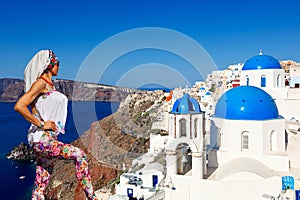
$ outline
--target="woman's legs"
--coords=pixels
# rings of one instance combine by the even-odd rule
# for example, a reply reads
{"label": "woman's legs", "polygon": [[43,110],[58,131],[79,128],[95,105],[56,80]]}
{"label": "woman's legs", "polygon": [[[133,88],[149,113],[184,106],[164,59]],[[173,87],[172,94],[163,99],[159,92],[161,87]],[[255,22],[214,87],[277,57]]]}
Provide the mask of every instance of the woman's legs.
{"label": "woman's legs", "polygon": [[[49,135],[47,134],[43,134],[43,135],[38,143],[34,143],[33,148],[36,153],[41,156],[48,158],[57,158],[70,159],[74,160],[76,167],[76,176],[78,180],[80,185],[84,191],[86,195],[87,198],[92,200],[96,199],[91,181],[91,178],[89,173],[88,166],[87,158],[85,152],[80,149],[69,144],[65,144],[61,142],[60,142]],[[42,173],[45,173],[44,169]]]}
{"label": "woman's legs", "polygon": [[36,175],[35,181],[34,184],[34,188],[32,194],[32,200],[44,200],[44,193],[45,189],[49,182],[51,171],[52,173],[53,167],[53,163],[54,159],[50,159],[38,156],[37,158]]}

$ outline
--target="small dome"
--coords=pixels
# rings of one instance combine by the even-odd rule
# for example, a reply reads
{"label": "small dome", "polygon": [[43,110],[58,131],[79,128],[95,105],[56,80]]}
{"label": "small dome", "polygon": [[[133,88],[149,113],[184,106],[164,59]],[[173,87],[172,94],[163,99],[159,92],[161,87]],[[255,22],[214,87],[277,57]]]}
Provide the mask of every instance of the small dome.
{"label": "small dome", "polygon": [[199,104],[196,99],[193,98],[188,95],[190,94],[185,93],[184,96],[176,100],[173,106],[171,113],[178,114],[184,114],[195,113],[199,113],[201,112]]}
{"label": "small dome", "polygon": [[201,91],[205,91],[205,88],[204,87],[200,87],[199,90]]}
{"label": "small dome", "polygon": [[280,64],[274,57],[267,55],[263,55],[261,51],[259,54],[259,55],[254,56],[248,60],[247,60],[242,69],[243,70],[253,70],[270,69],[281,69],[281,65]]}
{"label": "small dome", "polygon": [[263,90],[259,88],[252,86],[239,86],[229,90],[221,96],[216,105],[215,113],[215,117],[228,119],[239,120],[267,120],[281,118],[278,113],[278,109],[274,100],[270,95]]}

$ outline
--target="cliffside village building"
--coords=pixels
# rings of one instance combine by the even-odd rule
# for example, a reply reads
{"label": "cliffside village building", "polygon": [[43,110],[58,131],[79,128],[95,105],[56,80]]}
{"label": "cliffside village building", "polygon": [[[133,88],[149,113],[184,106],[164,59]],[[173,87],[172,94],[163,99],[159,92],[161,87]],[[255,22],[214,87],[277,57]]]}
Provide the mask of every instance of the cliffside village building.
{"label": "cliffside village building", "polygon": [[[192,200],[201,199],[211,200],[228,199],[244,200],[263,199],[300,199],[300,161],[299,157],[300,143],[300,113],[298,109],[300,105],[300,64],[291,61],[279,63],[274,57],[261,53],[251,58],[244,64],[231,65],[227,70],[213,72],[205,82],[196,82],[193,88],[179,88],[166,95],[167,99],[162,111],[152,128],[162,128],[167,134],[154,134],[150,136],[150,148],[148,153],[134,160],[133,165],[143,167],[135,172],[121,174],[120,182],[116,187],[116,194],[109,199],[156,199],[177,200],[188,199]],[[165,156],[165,164],[155,162],[160,154]]]}

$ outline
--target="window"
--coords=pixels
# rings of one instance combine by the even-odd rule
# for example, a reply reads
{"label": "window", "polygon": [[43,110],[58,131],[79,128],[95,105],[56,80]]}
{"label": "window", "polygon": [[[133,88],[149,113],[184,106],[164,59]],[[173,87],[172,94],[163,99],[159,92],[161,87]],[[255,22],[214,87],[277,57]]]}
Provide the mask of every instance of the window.
{"label": "window", "polygon": [[247,74],[245,78],[246,78],[246,85],[249,86],[249,78]]}
{"label": "window", "polygon": [[197,130],[198,124],[197,126],[198,120],[198,119],[197,117],[194,121],[194,137],[197,138]]}
{"label": "window", "polygon": [[242,133],[241,138],[242,141],[241,142],[242,151],[247,150],[249,150],[249,133],[250,132],[246,131]]}
{"label": "window", "polygon": [[195,111],[196,110],[194,105],[189,99],[188,102],[188,107],[189,111]]}
{"label": "window", "polygon": [[276,84],[277,87],[281,87],[281,77],[280,73],[277,77]]}
{"label": "window", "polygon": [[183,118],[179,120],[180,135],[180,137],[186,137],[186,119]]}
{"label": "window", "polygon": [[270,135],[270,151],[277,151],[277,135],[276,131],[273,130]]}
{"label": "window", "polygon": [[267,76],[263,75],[261,77],[261,87],[266,87],[266,77]]}

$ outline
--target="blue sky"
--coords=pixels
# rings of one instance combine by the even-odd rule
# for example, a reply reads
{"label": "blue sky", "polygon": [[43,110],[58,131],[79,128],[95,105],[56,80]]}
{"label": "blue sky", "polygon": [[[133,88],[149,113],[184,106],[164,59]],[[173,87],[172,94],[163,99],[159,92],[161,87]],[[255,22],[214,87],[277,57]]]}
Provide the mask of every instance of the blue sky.
{"label": "blue sky", "polygon": [[[134,37],[116,44],[107,49],[105,47],[110,45],[110,41],[121,36],[128,31],[147,27],[160,28],[178,33],[178,37],[183,35],[187,38],[180,41],[167,36],[165,38],[175,45],[189,43],[190,39],[198,43],[213,61],[216,69],[224,69],[229,65],[245,61],[258,53],[261,48],[264,53],[279,59],[290,59],[300,62],[300,14],[298,10],[300,2],[296,0],[265,0],[235,1],[213,0],[209,1],[195,0],[185,1],[181,0],[109,0],[61,1],[57,0],[47,1],[30,0],[26,1],[10,0],[2,0],[0,4],[0,60],[0,78],[23,78],[23,72],[26,65],[34,54],[41,49],[53,49],[61,61],[61,68],[58,78],[93,82],[98,81],[105,84],[120,85],[135,87],[152,82],[169,86],[184,85],[184,80],[180,81],[181,76],[172,81],[169,75],[176,73],[182,75],[183,79],[189,79],[188,84],[203,77],[196,73],[190,61],[166,49],[144,47],[141,41],[136,45],[140,47],[129,52],[121,53],[107,66],[102,66],[101,61],[113,54],[125,45],[138,43]],[[101,47],[104,53],[98,55],[97,63],[92,67],[97,68],[102,67],[104,72],[93,77],[93,68],[89,73],[83,70],[86,76],[78,77],[81,68],[85,68],[84,63],[88,63],[91,58],[91,52],[95,52]],[[147,71],[152,66],[154,75]],[[141,39],[148,39],[148,35],[142,35]],[[159,67],[165,68],[160,74]],[[162,79],[169,80],[170,83],[165,83]],[[190,53],[199,53],[189,49]],[[207,71],[199,74],[205,76]],[[156,30],[150,35],[160,32]],[[139,69],[144,73],[138,74]],[[160,41],[164,43],[163,36]]]}

